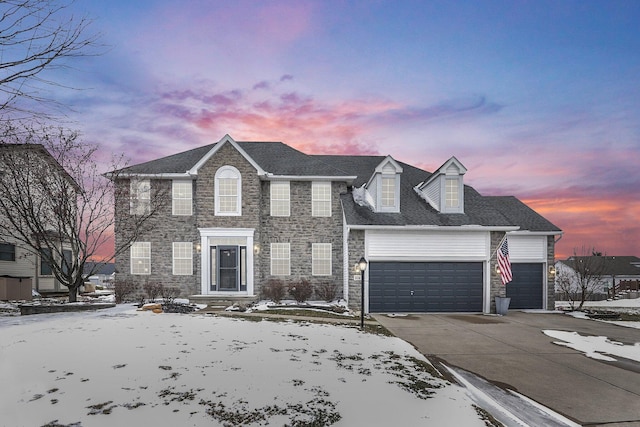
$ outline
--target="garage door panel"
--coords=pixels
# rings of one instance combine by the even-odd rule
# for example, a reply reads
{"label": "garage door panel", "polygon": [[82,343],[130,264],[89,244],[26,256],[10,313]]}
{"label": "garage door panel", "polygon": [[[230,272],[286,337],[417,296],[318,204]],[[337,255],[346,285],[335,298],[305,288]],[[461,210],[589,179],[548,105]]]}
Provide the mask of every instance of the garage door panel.
{"label": "garage door panel", "polygon": [[477,312],[482,311],[482,299],[483,267],[482,263],[435,262],[430,263],[410,262],[371,262],[369,273],[369,307],[371,312]]}
{"label": "garage door panel", "polygon": [[515,263],[511,264],[513,280],[506,285],[506,295],[511,298],[509,308],[514,309],[539,309],[543,308],[543,268],[544,264],[538,263]]}

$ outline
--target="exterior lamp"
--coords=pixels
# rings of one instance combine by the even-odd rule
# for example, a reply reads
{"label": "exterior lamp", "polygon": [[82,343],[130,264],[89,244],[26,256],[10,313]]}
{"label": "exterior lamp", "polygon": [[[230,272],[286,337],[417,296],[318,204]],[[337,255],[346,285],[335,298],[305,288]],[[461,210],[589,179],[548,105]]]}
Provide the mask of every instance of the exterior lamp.
{"label": "exterior lamp", "polygon": [[367,260],[362,256],[358,263],[358,266],[361,272],[361,319],[360,326],[361,330],[364,330],[364,300],[365,302],[364,293],[365,287],[364,283],[365,277],[365,271],[367,267]]}
{"label": "exterior lamp", "polygon": [[498,264],[496,262],[495,269],[496,274],[500,274],[500,269]]}
{"label": "exterior lamp", "polygon": [[549,275],[553,277],[554,275],[555,277],[556,271],[555,266],[551,265],[550,267],[549,265]]}

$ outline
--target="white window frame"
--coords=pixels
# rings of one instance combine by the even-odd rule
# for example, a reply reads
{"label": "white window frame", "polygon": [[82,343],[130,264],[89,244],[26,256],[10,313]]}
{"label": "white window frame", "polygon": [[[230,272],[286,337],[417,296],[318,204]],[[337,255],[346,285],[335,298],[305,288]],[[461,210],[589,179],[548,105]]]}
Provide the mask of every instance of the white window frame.
{"label": "white window frame", "polygon": [[378,204],[378,212],[399,212],[399,190],[400,178],[399,174],[380,174],[377,188]]}
{"label": "white window frame", "polygon": [[289,217],[290,215],[290,181],[271,181],[270,186],[270,215],[272,216]]}
{"label": "white window frame", "polygon": [[131,244],[130,251],[130,270],[132,275],[151,275],[151,242],[135,242]]}
{"label": "white window frame", "polygon": [[193,184],[191,180],[172,180],[172,214],[175,216],[191,216],[193,213]]}
{"label": "white window frame", "polygon": [[[238,169],[232,166],[223,166],[216,171],[214,188],[215,194],[215,207],[214,211],[216,216],[241,216],[242,200],[242,178]],[[226,198],[233,199],[234,197],[236,202],[235,209],[228,209],[223,202]],[[222,180],[235,180],[235,185],[232,183],[231,187],[221,186]],[[235,190],[235,194],[231,193],[227,194],[222,194],[222,191],[231,190]]]}
{"label": "white window frame", "polygon": [[290,243],[270,243],[270,274],[273,276],[289,276],[291,273],[291,264]]}
{"label": "white window frame", "polygon": [[130,180],[130,215],[148,215],[150,212],[150,201],[151,185],[149,179],[134,179],[136,178]]}
{"label": "white window frame", "polygon": [[331,188],[332,186],[330,181],[312,181],[312,216],[317,217],[332,217],[332,199]]}
{"label": "white window frame", "polygon": [[312,243],[312,276],[332,276],[332,243]]}
{"label": "white window frame", "polygon": [[462,183],[462,179],[459,177],[445,177],[443,181],[442,198],[442,212],[447,213],[464,213],[464,204],[463,193],[464,189]]}
{"label": "white window frame", "polygon": [[193,246],[192,242],[173,242],[172,253],[173,267],[172,271],[173,275],[193,275]]}

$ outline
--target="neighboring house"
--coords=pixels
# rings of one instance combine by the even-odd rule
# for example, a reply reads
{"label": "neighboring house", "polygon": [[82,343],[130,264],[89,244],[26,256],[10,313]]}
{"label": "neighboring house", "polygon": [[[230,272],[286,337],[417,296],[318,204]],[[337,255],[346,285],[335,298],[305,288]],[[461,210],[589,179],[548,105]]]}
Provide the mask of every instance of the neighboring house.
{"label": "neighboring house", "polygon": [[[328,282],[335,283],[350,306],[359,309],[361,282],[357,263],[363,255],[369,264],[365,272],[365,312],[494,312],[494,296],[511,296],[511,308],[554,308],[553,277],[547,273],[553,265],[555,237],[562,231],[514,197],[484,197],[463,182],[466,169],[454,156],[433,173],[397,161],[390,156],[360,156],[308,155],[280,142],[237,142],[227,135],[220,142],[120,170],[118,184],[129,197],[116,203],[116,215],[136,215],[148,209],[149,194],[159,190],[171,192],[172,202],[154,218],[153,231],[132,244],[129,252],[116,258],[117,280],[154,281],[181,288],[183,295],[259,295],[261,287],[271,278],[293,281],[304,277],[316,286]],[[514,280],[505,287],[501,283],[494,253],[507,232]],[[116,230],[117,239],[128,230]]]}
{"label": "neighboring house", "polygon": [[[67,292],[67,288],[54,277],[50,263],[39,253],[35,253],[32,249],[21,243],[12,235],[11,230],[16,228],[0,208],[0,276],[15,277],[30,280],[33,290],[43,294]],[[50,173],[59,173],[72,180],[60,165],[41,144],[0,144],[0,169],[1,191],[0,198],[4,197],[7,201],[7,193],[14,191],[27,191],[23,188],[24,182],[28,181],[37,186],[37,179],[28,180],[28,174],[15,169],[17,164],[31,165],[35,168],[44,167]],[[60,241],[58,246],[65,257],[71,257],[71,251],[65,242]],[[52,223],[47,229],[46,233],[57,233]],[[37,187],[29,190],[37,195]],[[16,178],[16,174],[23,182]],[[47,248],[41,251],[49,251]]]}
{"label": "neighboring house", "polygon": [[[584,261],[598,269],[602,268],[602,272],[599,282],[594,286],[592,299],[605,299],[612,296],[610,291],[614,286],[618,290],[638,289],[638,282],[640,282],[640,258],[633,256],[572,256],[565,260],[560,260],[556,262],[556,269],[558,276],[566,272],[575,274],[573,266],[576,261]],[[561,291],[556,285],[556,293]]]}
{"label": "neighboring house", "polygon": [[[91,275],[86,280],[95,286],[107,287],[111,287],[113,283],[115,276],[115,263],[108,263],[100,266],[100,268]],[[87,262],[84,267],[85,274],[93,270],[97,265],[93,262]]]}

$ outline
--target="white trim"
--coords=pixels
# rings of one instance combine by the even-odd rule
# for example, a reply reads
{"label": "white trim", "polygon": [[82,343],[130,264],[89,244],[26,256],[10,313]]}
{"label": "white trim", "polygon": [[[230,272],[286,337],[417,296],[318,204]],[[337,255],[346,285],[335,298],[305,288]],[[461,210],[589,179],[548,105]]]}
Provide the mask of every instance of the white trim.
{"label": "white trim", "polygon": [[246,238],[247,254],[246,276],[247,284],[247,291],[234,293],[233,295],[254,295],[254,237],[255,229],[249,228],[199,228],[201,251],[200,249],[201,267],[201,295],[222,295],[231,294],[228,292],[215,292],[209,291],[210,275],[210,260],[209,237],[242,237]]}
{"label": "white trim", "polygon": [[[240,172],[236,167],[229,165],[224,165],[217,169],[214,178],[214,214],[217,216],[242,216],[242,176]],[[236,209],[233,211],[220,211],[220,194],[219,183],[220,179],[236,179]],[[222,177],[224,176],[221,175],[231,175]]]}
{"label": "white trim", "polygon": [[432,231],[436,230],[441,231],[513,231],[519,230],[519,226],[487,226],[473,225],[451,226],[425,225],[393,226],[383,225],[348,225],[349,228],[356,230],[382,230],[405,231]]}
{"label": "white trim", "polygon": [[115,174],[111,173],[105,174],[105,176],[113,178],[114,176],[118,178],[131,178],[154,179],[189,179],[194,180],[197,178],[187,172],[184,173],[160,173],[156,174],[146,173],[127,173]]}
{"label": "white trim", "polygon": [[261,178],[266,181],[277,181],[281,180],[298,181],[337,181],[350,183],[355,180],[358,176],[321,176],[323,175],[315,176],[287,175],[276,175],[268,173]]}
{"label": "white trim", "polygon": [[[274,181],[269,184],[270,193],[269,197],[270,207],[270,217],[291,217],[291,181]],[[279,206],[274,212],[274,206],[277,206],[274,202],[274,189],[286,186],[286,190],[287,198],[275,199],[276,202],[284,204],[286,201],[287,205],[286,212],[281,214],[278,210],[281,206]],[[284,190],[283,193],[284,196]]]}
{"label": "white trim", "polygon": [[231,144],[257,171],[258,175],[266,175],[266,173],[244,150],[238,145],[236,141],[227,134],[215,144],[213,148],[198,161],[187,173],[194,175],[197,175],[200,168],[218,151],[227,143]]}

